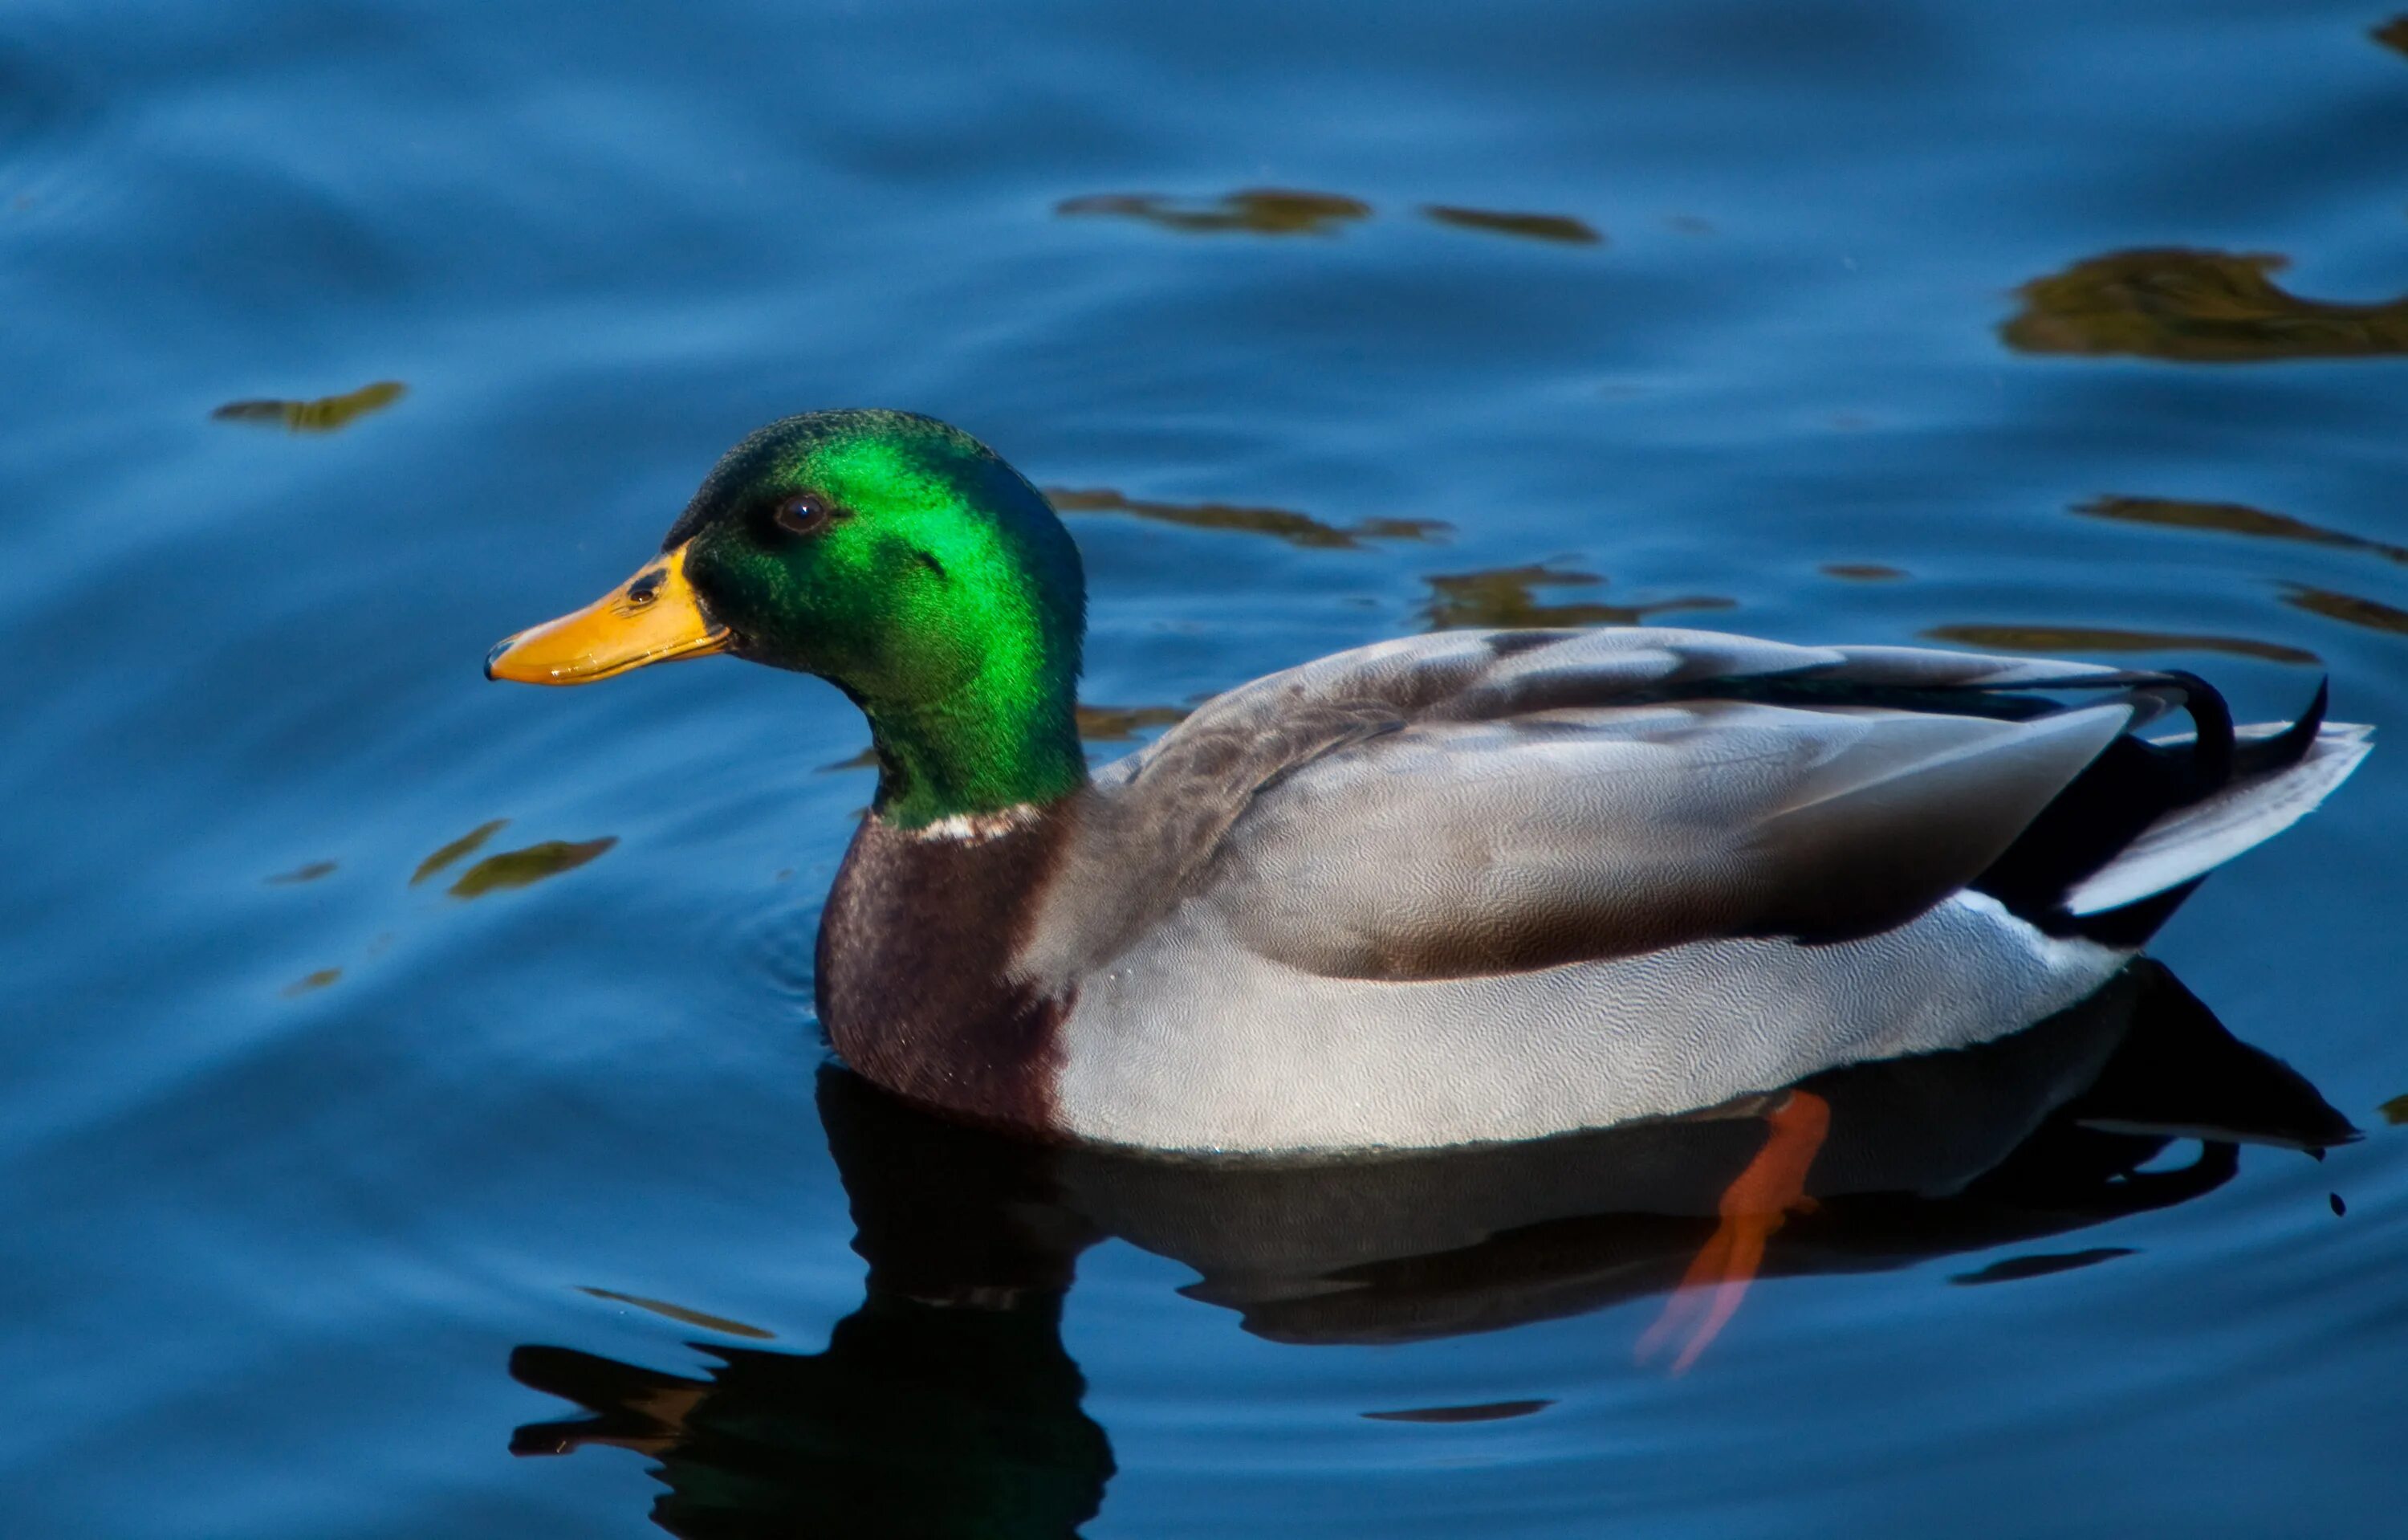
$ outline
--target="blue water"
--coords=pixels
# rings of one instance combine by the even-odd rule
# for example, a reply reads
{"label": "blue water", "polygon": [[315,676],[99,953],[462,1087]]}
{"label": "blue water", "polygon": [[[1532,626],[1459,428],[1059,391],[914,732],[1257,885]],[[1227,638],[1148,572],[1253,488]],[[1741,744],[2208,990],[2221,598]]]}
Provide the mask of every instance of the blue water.
{"label": "blue water", "polygon": [[[2324,1158],[2217,1136],[2300,1093],[2256,1059],[2204,1093],[2143,1054],[2110,1089],[2209,1138],[2100,1131],[2079,1100],[2127,1029],[2086,1027],[1947,1082],[1848,1081],[1869,1152],[1769,1245],[1765,1278],[1688,1374],[1633,1356],[1755,1133],[1614,1144],[1534,1164],[1239,1180],[1038,1157],[919,1123],[823,1065],[809,1008],[817,906],[869,785],[858,717],[824,685],[719,660],[556,694],[486,685],[485,648],[633,570],[724,444],[765,419],[819,405],[902,405],[962,424],[1063,497],[1094,591],[1086,693],[1099,735],[1147,734],[1193,698],[1329,650],[1444,623],[1666,618],[1799,640],[1958,638],[2207,672],[2252,720],[2288,715],[2329,671],[2341,718],[2408,723],[2406,52],[2373,36],[2383,12],[2299,0],[2123,4],[874,5],[18,4],[0,16],[0,494],[13,560],[0,620],[0,1360],[11,1391],[7,1533],[31,1536],[643,1535],[771,1533],[1402,1536],[2388,1533],[2408,1510],[2408,1143],[2380,1109],[2408,1087],[2398,911],[2408,797],[2395,743],[2314,820],[2208,884],[2154,949],[2237,1039],[2286,1061],[2368,1136]],[[480,845],[412,880],[441,848],[498,819]]]}

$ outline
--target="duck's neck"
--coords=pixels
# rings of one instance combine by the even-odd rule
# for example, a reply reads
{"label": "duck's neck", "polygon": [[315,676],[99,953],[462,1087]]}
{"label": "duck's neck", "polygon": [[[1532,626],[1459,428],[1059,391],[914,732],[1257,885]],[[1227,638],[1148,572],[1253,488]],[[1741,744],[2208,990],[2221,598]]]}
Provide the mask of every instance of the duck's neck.
{"label": "duck's neck", "polygon": [[822,1024],[838,1053],[867,1078],[908,1098],[1026,1133],[1050,1134],[1060,1055],[1058,1029],[1075,996],[1049,982],[1021,976],[1016,966],[1075,831],[1081,800],[1073,797],[1025,818],[1003,816],[986,827],[902,828],[877,815],[859,826],[823,912],[817,949],[816,998]]}
{"label": "duck's neck", "polygon": [[1073,684],[1046,671],[988,668],[938,699],[906,702],[862,699],[881,771],[873,811],[883,823],[904,830],[927,828],[952,820],[971,821],[1056,802],[1083,786],[1088,775],[1076,725]]}

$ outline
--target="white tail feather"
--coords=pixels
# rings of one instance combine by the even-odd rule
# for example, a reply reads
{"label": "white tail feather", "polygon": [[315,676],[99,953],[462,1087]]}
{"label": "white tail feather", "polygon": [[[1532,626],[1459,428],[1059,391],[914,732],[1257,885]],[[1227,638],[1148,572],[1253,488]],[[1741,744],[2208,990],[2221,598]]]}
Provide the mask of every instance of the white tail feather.
{"label": "white tail feather", "polygon": [[[2279,771],[2233,783],[2196,803],[2171,812],[2151,825],[2107,865],[2076,885],[2066,897],[2065,909],[2077,916],[2120,908],[2202,875],[2286,828],[2318,806],[2355,770],[2372,747],[2372,727],[2328,722],[2300,761]],[[2258,725],[2238,729],[2236,737],[2243,741],[2272,737],[2284,730],[2282,725]]]}

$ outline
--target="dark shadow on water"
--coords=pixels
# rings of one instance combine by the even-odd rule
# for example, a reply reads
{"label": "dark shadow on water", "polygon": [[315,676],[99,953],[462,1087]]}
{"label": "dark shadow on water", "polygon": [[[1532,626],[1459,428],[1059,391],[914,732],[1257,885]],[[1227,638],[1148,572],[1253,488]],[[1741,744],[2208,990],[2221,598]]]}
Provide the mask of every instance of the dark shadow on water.
{"label": "dark shadow on water", "polygon": [[[1108,217],[1133,220],[1180,234],[1211,235],[1239,233],[1275,237],[1333,235],[1373,215],[1371,204],[1336,193],[1257,187],[1203,199],[1158,194],[1101,194],[1067,198],[1055,205],[1055,214],[1067,217]],[[1558,244],[1603,245],[1605,237],[1589,223],[1570,215],[1483,209],[1453,205],[1424,205],[1420,212],[1431,222],[1455,229]]]}
{"label": "dark shadow on water", "polygon": [[1818,569],[1826,576],[1851,582],[1893,582],[1906,580],[1911,574],[1902,569],[1884,564],[1862,562],[1826,563]]}
{"label": "dark shadow on water", "polygon": [[1677,611],[1724,610],[1735,607],[1735,600],[1724,597],[1695,596],[1639,604],[1612,604],[1592,599],[1549,601],[1540,598],[1537,590],[1602,586],[1608,581],[1600,574],[1555,569],[1551,562],[1426,577],[1431,593],[1422,611],[1427,630],[1638,625],[1652,615]]}
{"label": "dark shadow on water", "polygon": [[494,819],[481,825],[431,853],[414,871],[409,880],[409,885],[418,885],[481,848],[490,839],[509,823],[509,819]]}
{"label": "dark shadow on water", "polygon": [[2287,644],[2214,635],[2034,624],[1970,624],[1935,626],[1923,631],[1923,637],[1989,650],[2049,654],[2187,651],[2219,653],[2286,664],[2313,665],[2321,661],[2315,653]]}
{"label": "dark shadow on water", "polygon": [[[576,1403],[585,1416],[523,1426],[510,1443],[520,1454],[565,1454],[593,1444],[633,1449],[653,1461],[655,1523],[693,1540],[809,1533],[990,1537],[1069,1535],[1099,1510],[1114,1461],[1059,1330],[1081,1252],[1113,1236],[1194,1270],[1185,1296],[1229,1311],[1254,1336],[1297,1345],[1407,1343],[1498,1330],[1603,1309],[1671,1290],[1716,1228],[1721,1195],[1768,1144],[1765,1097],[1707,1114],[1520,1144],[1316,1165],[1223,1164],[1030,1144],[927,1116],[833,1065],[820,1075],[819,1108],[853,1209],[867,1296],[817,1354],[697,1343],[710,1364],[677,1374],[551,1346],[519,1347],[509,1369],[522,1384]],[[2160,966],[2144,960],[2078,1008],[1991,1045],[1828,1072],[1800,1085],[1829,1107],[1828,1132],[1806,1174],[1809,1199],[1765,1250],[1762,1276],[1885,1273],[1940,1258],[2029,1244],[2203,1197],[2235,1175],[2242,1143],[2315,1150],[2357,1134],[2300,1074],[2234,1038]],[[2126,1247],[2010,1257],[1960,1277],[1998,1284],[2110,1260]],[[1532,1414],[1546,1403],[1538,1398],[1462,1406],[1368,1410],[1383,1419],[1440,1425]],[[2187,1162],[2158,1163],[2183,1139],[2200,1142]]]}
{"label": "dark shadow on water", "polygon": [[2283,602],[2303,611],[2362,628],[2394,634],[2408,634],[2408,612],[2383,602],[2329,589],[2292,583],[2286,584]]}
{"label": "dark shadow on water", "polygon": [[1241,233],[1268,236],[1330,235],[1372,214],[1370,204],[1340,194],[1289,189],[1262,188],[1237,191],[1216,198],[1186,198],[1156,194],[1109,194],[1072,197],[1056,204],[1055,214],[1069,217],[1116,217],[1135,220],[1183,235]]}
{"label": "dark shadow on water", "polygon": [[1606,237],[1587,223],[1569,216],[1539,213],[1499,211],[1455,206],[1428,205],[1422,209],[1425,216],[1435,223],[1454,228],[1561,244],[1602,245]]}
{"label": "dark shadow on water", "polygon": [[322,433],[339,430],[358,419],[389,408],[407,395],[407,387],[399,381],[379,381],[346,394],[305,400],[265,398],[235,401],[215,409],[210,415],[217,420],[279,426],[297,433]]}
{"label": "dark shadow on water", "polygon": [[1362,1412],[1360,1416],[1368,1420],[1443,1425],[1503,1420],[1534,1415],[1555,1403],[1550,1397],[1484,1403]]}
{"label": "dark shadow on water", "polygon": [[874,769],[879,762],[875,746],[866,746],[851,756],[816,767],[818,773],[834,773],[861,769]]}
{"label": "dark shadow on water", "polygon": [[1341,526],[1290,510],[1214,503],[1178,503],[1130,498],[1114,490],[1048,487],[1042,492],[1058,514],[1115,512],[1191,528],[1265,535],[1299,547],[1320,549],[1354,549],[1369,540],[1426,541],[1449,531],[1452,526],[1440,521],[1372,518]]}
{"label": "dark shadow on water", "polygon": [[2292,541],[2368,553],[2399,563],[2408,563],[2408,548],[2319,526],[2287,515],[2233,503],[2108,495],[2074,506],[2071,511],[2086,516],[2122,522]]}
{"label": "dark shadow on water", "polygon": [[566,1348],[528,1346],[512,1353],[509,1371],[523,1383],[582,1404],[598,1415],[583,1419],[522,1427],[510,1442],[515,1454],[556,1456],[594,1444],[630,1449],[657,1461],[654,1474],[670,1490],[652,1504],[652,1518],[671,1534],[715,1540],[806,1534],[913,1537],[1068,1536],[1096,1515],[1114,1466],[1105,1432],[1081,1410],[1085,1382],[1060,1343],[1061,1290],[1001,1286],[989,1297],[948,1302],[881,1290],[833,1331],[825,1352],[805,1356],[726,1346],[706,1349],[719,1361],[698,1377],[656,1372]]}
{"label": "dark shadow on water", "polygon": [[1064,1205],[1042,1150],[920,1115],[833,1067],[823,1072],[819,1098],[854,1210],[857,1251],[869,1262],[866,1303],[833,1330],[824,1352],[807,1355],[709,1344],[712,1363],[697,1376],[663,1373],[561,1347],[526,1346],[512,1353],[509,1370],[520,1382],[581,1404],[590,1418],[521,1427],[509,1446],[518,1454],[566,1454],[599,1443],[649,1456],[666,1490],[651,1510],[662,1529],[695,1539],[804,1534],[924,1536],[1068,1536],[1095,1515],[1114,1465],[1105,1432],[1082,1412],[1084,1379],[1062,1345],[1059,1323],[1078,1255],[1101,1234]]}
{"label": "dark shadow on water", "polygon": [[597,1299],[628,1305],[705,1331],[753,1340],[771,1340],[773,1333],[749,1324],[677,1304],[673,1303],[592,1286],[580,1286],[580,1291]]}
{"label": "dark shadow on water", "polygon": [[1949,1282],[1965,1287],[2023,1280],[2073,1271],[2137,1254],[2133,1247],[2098,1247],[2073,1252],[2030,1254],[2006,1259],[1976,1271],[1952,1276]]}
{"label": "dark shadow on water", "polygon": [[2025,308],[2000,329],[2004,342],[2019,352],[2047,354],[2124,355],[2186,362],[2243,362],[2390,355],[2408,352],[2408,298],[2372,305],[2317,301],[2291,295],[2269,277],[2287,264],[2280,255],[2173,248],[2127,251],[2087,259],[2017,290]]}
{"label": "dark shadow on water", "polygon": [[617,837],[604,837],[583,842],[551,841],[486,857],[466,870],[448,889],[453,897],[474,899],[492,892],[523,887],[579,868],[599,857],[618,843]]}

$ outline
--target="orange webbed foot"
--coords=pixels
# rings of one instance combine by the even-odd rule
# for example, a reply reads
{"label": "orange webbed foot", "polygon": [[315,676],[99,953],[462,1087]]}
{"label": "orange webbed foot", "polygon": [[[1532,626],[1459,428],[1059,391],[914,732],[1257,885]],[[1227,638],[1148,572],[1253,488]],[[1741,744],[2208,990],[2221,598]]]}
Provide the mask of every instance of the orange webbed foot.
{"label": "orange webbed foot", "polygon": [[1764,1117],[1770,1129],[1766,1144],[1721,1195],[1718,1228],[1692,1261],[1682,1281],[1636,1346],[1636,1357],[1641,1364],[1652,1360],[1678,1334],[1686,1337],[1670,1368],[1671,1374],[1684,1374],[1735,1314],[1760,1268],[1768,1237],[1793,1213],[1812,1212],[1813,1202],[1804,1191],[1806,1176],[1828,1133],[1830,1108],[1824,1099],[1807,1091],[1793,1091]]}

